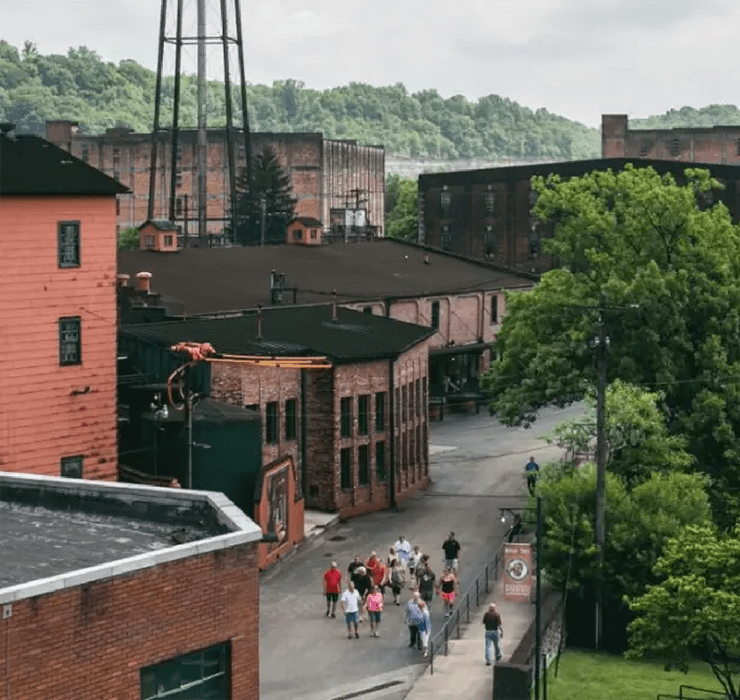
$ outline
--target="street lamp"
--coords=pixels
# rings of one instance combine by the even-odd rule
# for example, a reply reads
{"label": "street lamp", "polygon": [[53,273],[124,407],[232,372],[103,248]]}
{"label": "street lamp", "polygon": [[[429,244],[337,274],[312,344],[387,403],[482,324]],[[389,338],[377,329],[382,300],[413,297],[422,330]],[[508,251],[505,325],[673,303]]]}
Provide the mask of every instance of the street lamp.
{"label": "street lamp", "polygon": [[[507,512],[515,517],[515,523],[512,527],[512,535],[514,529],[521,521],[521,512],[529,512],[536,511],[536,548],[535,559],[536,575],[535,624],[535,675],[534,700],[540,700],[540,663],[542,647],[541,631],[541,551],[543,530],[541,497],[537,495],[536,500],[536,508],[523,507],[519,508],[500,508],[501,521],[505,524]],[[546,700],[546,691],[544,686],[543,700]]]}

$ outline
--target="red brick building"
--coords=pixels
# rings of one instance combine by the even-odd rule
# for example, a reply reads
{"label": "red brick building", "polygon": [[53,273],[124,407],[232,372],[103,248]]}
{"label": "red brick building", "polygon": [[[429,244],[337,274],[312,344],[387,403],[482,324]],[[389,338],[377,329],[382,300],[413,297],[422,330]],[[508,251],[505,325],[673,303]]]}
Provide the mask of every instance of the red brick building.
{"label": "red brick building", "polygon": [[4,340],[8,363],[0,378],[0,469],[101,479],[117,479],[116,332],[116,196],[126,194],[125,187],[51,143],[34,136],[16,136],[5,128],[0,139],[0,278],[3,284],[0,299],[0,335]]}
{"label": "red brick building", "polygon": [[686,127],[670,129],[629,129],[628,115],[602,115],[602,157],[611,158],[653,159],[731,165],[740,164],[740,126]]}
{"label": "red brick building", "polygon": [[428,374],[428,340],[433,333],[431,329],[329,305],[278,307],[257,312],[128,326],[121,331],[125,337],[163,349],[183,340],[211,343],[220,354],[249,356],[325,356],[332,365],[327,369],[258,368],[236,361],[211,364],[210,391],[212,398],[259,411],[262,419],[264,465],[289,457],[296,468],[296,487],[301,489],[307,507],[336,512],[344,518],[392,506],[428,483],[428,429],[427,422]]}
{"label": "red brick building", "polygon": [[0,515],[4,524],[3,566],[0,572],[0,675],[4,697],[28,700],[92,700],[152,700],[165,697],[213,697],[238,700],[259,699],[259,593],[257,545],[263,533],[221,494],[114,483],[104,484],[23,474],[0,473]]}
{"label": "red brick building", "polygon": [[[252,133],[249,139],[253,154],[268,147],[274,150],[282,167],[289,173],[297,202],[295,214],[314,218],[324,222],[336,221],[335,234],[343,233],[348,213],[376,236],[383,236],[385,197],[385,152],[383,146],[363,146],[352,140],[329,140],[319,133]],[[132,132],[129,128],[108,129],[104,135],[81,135],[76,122],[65,120],[47,121],[46,137],[52,142],[123,183],[131,193],[118,199],[117,222],[119,229],[138,226],[147,219],[151,165],[152,135]],[[224,129],[210,129],[207,134],[208,188],[207,214],[209,234],[219,235],[228,223],[229,191],[226,133]],[[180,130],[178,164],[176,176],[176,224],[192,236],[197,234],[197,190],[196,157],[197,134],[196,130]],[[158,153],[153,219],[168,218],[172,160],[170,135],[163,132],[157,143]],[[246,156],[243,150],[236,153],[237,167],[244,166]]]}

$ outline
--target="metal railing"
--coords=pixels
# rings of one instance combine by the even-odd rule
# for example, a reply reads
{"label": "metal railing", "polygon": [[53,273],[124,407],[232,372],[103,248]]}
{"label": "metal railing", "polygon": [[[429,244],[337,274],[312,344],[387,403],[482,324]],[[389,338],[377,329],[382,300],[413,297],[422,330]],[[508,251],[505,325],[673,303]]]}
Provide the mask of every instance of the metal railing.
{"label": "metal railing", "polygon": [[471,585],[455,606],[451,615],[447,618],[441,630],[430,640],[428,660],[430,665],[430,674],[434,674],[434,657],[440,654],[447,655],[449,650],[449,641],[454,638],[461,639],[461,625],[470,623],[471,606],[474,614],[489,594],[498,578],[503,561],[504,545],[508,540],[511,529],[504,537],[494,556],[480,571]]}

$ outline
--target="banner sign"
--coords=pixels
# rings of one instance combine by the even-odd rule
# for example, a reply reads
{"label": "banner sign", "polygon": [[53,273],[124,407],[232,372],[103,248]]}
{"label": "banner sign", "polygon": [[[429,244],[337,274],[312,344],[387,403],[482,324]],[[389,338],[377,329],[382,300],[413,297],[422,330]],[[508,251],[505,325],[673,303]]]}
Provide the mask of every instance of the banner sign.
{"label": "banner sign", "polygon": [[531,598],[532,578],[532,556],[530,543],[504,543],[504,573],[503,577],[504,589],[504,600],[511,601],[530,602]]}

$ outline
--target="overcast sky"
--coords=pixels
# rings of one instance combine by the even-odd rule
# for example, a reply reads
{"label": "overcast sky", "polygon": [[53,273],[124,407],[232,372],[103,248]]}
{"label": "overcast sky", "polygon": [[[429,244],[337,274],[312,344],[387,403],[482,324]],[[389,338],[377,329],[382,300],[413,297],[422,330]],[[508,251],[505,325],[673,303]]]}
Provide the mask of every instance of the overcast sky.
{"label": "overcast sky", "polygon": [[[633,117],[643,117],[688,105],[699,108],[711,104],[740,104],[740,0],[660,1],[603,0],[241,0],[247,81],[271,85],[273,80],[294,78],[317,90],[359,81],[377,86],[403,83],[410,92],[435,87],[445,98],[459,93],[472,100],[496,93],[533,109],[541,108],[598,127],[603,113],[625,113]],[[35,42],[41,53],[65,53],[70,46],[86,45],[110,62],[130,58],[149,68],[156,69],[160,0],[0,0],[0,38],[20,48],[26,39]],[[195,27],[196,0],[184,0],[185,14]],[[209,22],[217,19],[218,0],[206,0]],[[217,46],[208,49],[212,66],[219,57]],[[187,72],[195,72],[195,49],[185,57],[194,61]]]}

